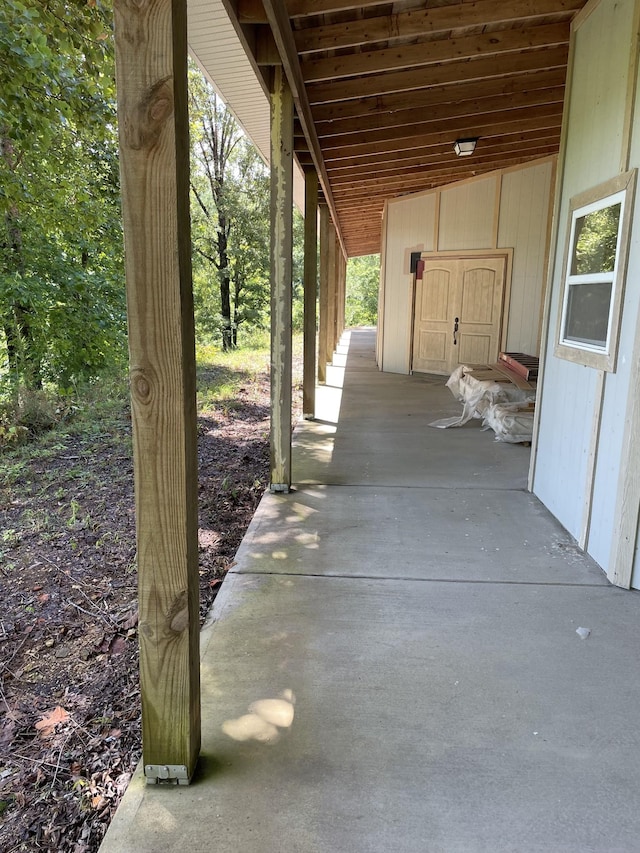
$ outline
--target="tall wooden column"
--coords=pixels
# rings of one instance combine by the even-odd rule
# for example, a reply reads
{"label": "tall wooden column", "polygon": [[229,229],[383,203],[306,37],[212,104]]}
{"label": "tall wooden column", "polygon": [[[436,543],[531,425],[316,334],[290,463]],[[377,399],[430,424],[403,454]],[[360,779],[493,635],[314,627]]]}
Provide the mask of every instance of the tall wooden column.
{"label": "tall wooden column", "polygon": [[317,257],[318,235],[318,176],[315,169],[305,169],[305,219],[304,242],[304,312],[303,355],[303,418],[313,419],[315,415],[316,355],[317,288],[318,268]]}
{"label": "tall wooden column", "polygon": [[328,289],[327,312],[327,362],[332,363],[335,349],[336,300],[336,261],[338,244],[336,230],[332,221],[329,226],[328,248],[329,252],[328,257]]}
{"label": "tall wooden column", "polygon": [[319,292],[319,321],[318,344],[318,383],[326,383],[326,369],[328,357],[327,341],[328,337],[328,316],[329,284],[329,246],[331,237],[330,230],[330,221],[329,210],[327,204],[320,204],[320,269]]}
{"label": "tall wooden column", "polygon": [[293,234],[293,97],[282,66],[274,66],[270,98],[271,134],[271,433],[270,437],[271,455],[270,489],[274,492],[288,492],[291,484],[292,357],[292,256]]}
{"label": "tall wooden column", "polygon": [[138,557],[140,664],[142,703],[143,755],[145,774],[150,782],[165,780],[187,784],[194,770],[200,747],[200,717],[195,362],[190,247],[187,77],[186,0],[114,0],[122,197],[125,240]]}

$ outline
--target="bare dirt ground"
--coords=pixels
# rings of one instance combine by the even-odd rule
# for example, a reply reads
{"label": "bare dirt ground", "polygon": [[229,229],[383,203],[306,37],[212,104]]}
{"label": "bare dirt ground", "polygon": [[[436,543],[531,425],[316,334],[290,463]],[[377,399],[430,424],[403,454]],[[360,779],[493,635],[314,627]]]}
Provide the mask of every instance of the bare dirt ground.
{"label": "bare dirt ground", "polygon": [[[0,852],[92,853],[96,851],[141,754],[137,632],[135,529],[130,426],[125,406],[120,419],[105,426],[96,422],[94,434],[69,435],[49,445],[44,453],[0,477],[0,625]],[[241,390],[232,405],[216,406],[199,417],[199,495],[201,616],[206,615],[268,481],[269,388],[267,375]]]}

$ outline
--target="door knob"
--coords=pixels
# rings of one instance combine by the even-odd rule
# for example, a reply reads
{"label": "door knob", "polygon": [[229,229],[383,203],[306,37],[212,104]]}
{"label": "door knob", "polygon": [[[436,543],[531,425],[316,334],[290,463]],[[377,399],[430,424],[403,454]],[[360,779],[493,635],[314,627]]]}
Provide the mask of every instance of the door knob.
{"label": "door knob", "polygon": [[457,334],[459,326],[459,319],[457,316],[454,321],[453,336],[453,344],[457,346]]}

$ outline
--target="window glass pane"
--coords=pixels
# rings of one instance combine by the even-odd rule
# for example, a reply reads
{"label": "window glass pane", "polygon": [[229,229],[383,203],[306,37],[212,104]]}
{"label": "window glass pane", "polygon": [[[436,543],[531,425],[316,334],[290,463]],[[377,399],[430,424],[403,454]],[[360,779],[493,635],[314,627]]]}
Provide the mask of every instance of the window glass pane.
{"label": "window glass pane", "polygon": [[616,204],[599,209],[576,219],[571,265],[571,275],[580,275],[604,272],[612,272],[615,266],[618,232],[621,210],[621,201]]}
{"label": "window glass pane", "polygon": [[606,347],[610,304],[612,291],[612,281],[602,283],[573,285],[569,287],[564,339],[570,341],[589,344],[595,346]]}

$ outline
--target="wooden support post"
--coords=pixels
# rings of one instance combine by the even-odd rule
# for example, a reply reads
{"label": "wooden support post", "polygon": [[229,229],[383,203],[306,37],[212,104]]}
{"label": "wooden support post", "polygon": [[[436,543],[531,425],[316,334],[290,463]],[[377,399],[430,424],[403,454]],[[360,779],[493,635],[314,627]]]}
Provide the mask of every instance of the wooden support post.
{"label": "wooden support post", "polygon": [[189,146],[188,142],[186,0],[114,0],[122,200],[125,241],[138,558],[140,665],[142,704],[143,760],[148,782],[169,781],[187,784],[193,773],[200,748],[199,597],[197,515],[197,474],[194,336],[189,205]]}
{"label": "wooden support post", "polygon": [[288,492],[291,484],[292,357],[292,256],[293,234],[293,97],[282,66],[274,66],[270,98],[271,132],[271,432],[270,436],[271,458],[270,490],[274,492]]}
{"label": "wooden support post", "polygon": [[303,417],[312,420],[315,416],[316,352],[317,280],[318,267],[317,258],[318,234],[318,176],[315,169],[305,169],[305,220],[304,243],[304,330],[303,353]]}
{"label": "wooden support post", "polygon": [[327,204],[320,204],[320,270],[319,303],[318,364],[318,383],[326,383],[326,369],[328,357],[327,347],[328,323],[329,275],[330,216]]}
{"label": "wooden support post", "polygon": [[327,338],[326,342],[327,358],[328,363],[332,363],[335,346],[336,292],[336,255],[338,243],[334,223],[330,222],[329,229],[328,250],[329,248],[328,263],[328,289],[327,312]]}
{"label": "wooden support post", "polygon": [[341,275],[341,288],[340,311],[340,328],[339,337],[341,337],[346,325],[346,283],[347,267],[348,261],[346,257],[342,254]]}

